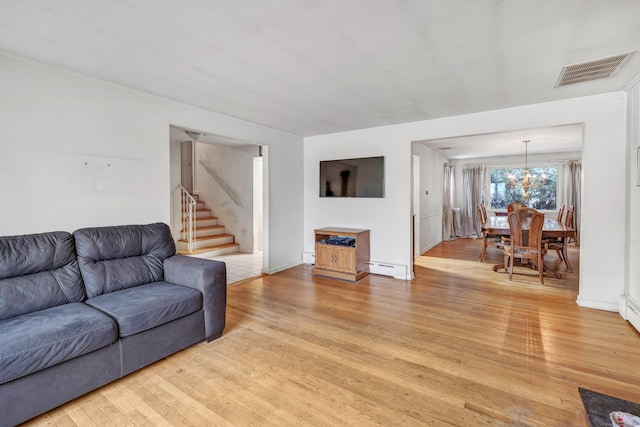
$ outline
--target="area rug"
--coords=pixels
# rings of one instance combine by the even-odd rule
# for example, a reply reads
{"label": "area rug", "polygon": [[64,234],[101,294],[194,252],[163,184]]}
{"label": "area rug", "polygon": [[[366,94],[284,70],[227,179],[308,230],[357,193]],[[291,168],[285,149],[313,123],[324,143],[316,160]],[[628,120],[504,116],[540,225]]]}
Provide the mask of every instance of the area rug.
{"label": "area rug", "polygon": [[640,404],[635,403],[607,395],[592,391],[587,389],[579,388],[579,392],[591,427],[613,427],[609,414],[613,412],[621,412],[631,414],[636,416],[640,416]]}

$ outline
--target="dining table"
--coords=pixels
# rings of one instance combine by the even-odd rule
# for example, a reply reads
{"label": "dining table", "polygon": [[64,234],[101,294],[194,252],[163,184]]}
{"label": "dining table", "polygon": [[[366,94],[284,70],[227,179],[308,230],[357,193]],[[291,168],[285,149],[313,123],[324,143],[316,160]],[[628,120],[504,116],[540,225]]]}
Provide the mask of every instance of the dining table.
{"label": "dining table", "polygon": [[[567,264],[571,273],[573,270],[567,258],[567,249],[569,238],[575,238],[575,230],[554,218],[545,218],[542,231],[542,239],[559,238],[563,238],[562,256],[567,260]],[[510,229],[508,221],[508,216],[490,216],[482,226],[483,233],[508,237],[510,234]],[[545,265],[544,268],[553,274],[555,278],[561,278],[560,273],[552,269]],[[505,268],[505,264],[498,264],[493,266],[494,271]],[[530,218],[523,223],[523,230],[528,229]]]}

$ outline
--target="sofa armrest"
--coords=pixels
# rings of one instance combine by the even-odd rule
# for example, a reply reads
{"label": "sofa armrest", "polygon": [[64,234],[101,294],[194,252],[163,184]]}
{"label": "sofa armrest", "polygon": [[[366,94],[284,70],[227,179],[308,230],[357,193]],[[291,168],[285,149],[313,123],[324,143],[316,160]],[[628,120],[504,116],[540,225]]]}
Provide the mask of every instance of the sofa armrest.
{"label": "sofa armrest", "polygon": [[226,266],[224,262],[203,259],[179,255],[175,255],[164,260],[164,281],[171,283],[189,287],[199,290],[203,296],[203,306],[205,326],[205,334],[208,342],[221,336],[225,325],[226,307]]}

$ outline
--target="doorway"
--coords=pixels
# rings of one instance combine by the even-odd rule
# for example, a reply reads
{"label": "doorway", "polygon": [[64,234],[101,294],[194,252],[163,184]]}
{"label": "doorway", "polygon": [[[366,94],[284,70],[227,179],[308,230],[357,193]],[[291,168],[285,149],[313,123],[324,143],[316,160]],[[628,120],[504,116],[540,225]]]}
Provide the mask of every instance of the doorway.
{"label": "doorway", "polygon": [[254,248],[254,252],[263,252],[263,218],[264,214],[263,205],[263,196],[264,192],[263,185],[263,166],[262,147],[260,147],[259,156],[253,158],[253,228]]}
{"label": "doorway", "polygon": [[412,212],[412,245],[413,259],[414,259],[420,256],[421,249],[420,232],[420,197],[421,181],[420,158],[417,154],[413,154],[413,189]]}
{"label": "doorway", "polygon": [[[268,147],[219,135],[170,126],[170,177],[172,200],[171,218],[172,230],[176,242],[180,242],[182,226],[179,190],[181,184],[187,191],[198,194],[200,199],[211,212],[207,219],[220,219],[217,225],[205,224],[201,227],[196,226],[196,235],[200,229],[205,239],[221,233],[225,236],[232,236],[240,251],[233,254],[221,253],[208,255],[204,252],[197,256],[215,259],[227,257],[228,278],[238,281],[243,270],[252,277],[268,270],[267,212],[268,192]],[[225,226],[223,231],[212,231],[218,225]],[[230,271],[238,260],[238,271]]]}
{"label": "doorway", "polygon": [[193,193],[194,173],[193,162],[194,158],[193,141],[189,140],[190,141],[182,141],[180,146],[181,174],[181,185],[191,194]]}

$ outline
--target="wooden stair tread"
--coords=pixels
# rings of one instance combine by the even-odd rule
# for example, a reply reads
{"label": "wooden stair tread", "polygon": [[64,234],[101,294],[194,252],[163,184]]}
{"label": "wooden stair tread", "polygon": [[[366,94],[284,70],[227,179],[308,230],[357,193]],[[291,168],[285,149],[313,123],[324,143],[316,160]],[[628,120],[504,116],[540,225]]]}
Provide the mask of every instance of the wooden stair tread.
{"label": "wooden stair tread", "polygon": [[219,249],[224,249],[234,247],[239,247],[239,243],[226,243],[224,244],[204,247],[198,248],[191,252],[187,250],[178,251],[177,253],[182,254],[195,254],[212,251]]}
{"label": "wooden stair tread", "polygon": [[[224,228],[226,227],[222,225],[213,225],[211,226],[201,226],[196,228],[196,231],[203,230],[210,230]],[[186,229],[182,229],[181,232],[187,232],[188,230]]]}
{"label": "wooden stair tread", "polygon": [[204,207],[199,207],[198,209],[198,206],[195,210],[194,208],[194,212],[198,212],[211,211],[211,209]]}
{"label": "wooden stair tread", "polygon": [[[194,237],[194,241],[199,241],[215,239],[224,238],[233,236],[232,234],[222,233],[220,234],[208,236]],[[187,242],[187,239],[181,239],[178,241],[183,242]]]}
{"label": "wooden stair tread", "polygon": [[225,228],[225,226],[223,225],[212,225],[210,226],[205,226],[197,227],[197,230],[207,230]]}
{"label": "wooden stair tread", "polygon": [[[199,199],[198,194],[192,194],[197,204],[193,210],[193,222],[195,234],[192,241],[194,246],[200,246],[191,251],[187,249],[177,251],[177,253],[186,255],[210,252],[222,254],[237,251],[240,245],[235,242],[235,236],[226,232],[225,225],[218,224],[219,218],[215,216],[205,201]],[[182,218],[182,228],[181,232],[184,237],[189,232],[188,218]],[[177,241],[181,247],[189,246],[188,236]],[[199,224],[216,224],[214,225],[201,225]],[[220,242],[232,242],[230,243],[218,243]]]}
{"label": "wooden stair tread", "polygon": [[[202,217],[194,218],[195,221],[215,220],[219,219],[218,218],[213,216],[208,216],[210,217]],[[182,222],[186,222],[187,221],[186,219],[182,219]]]}

